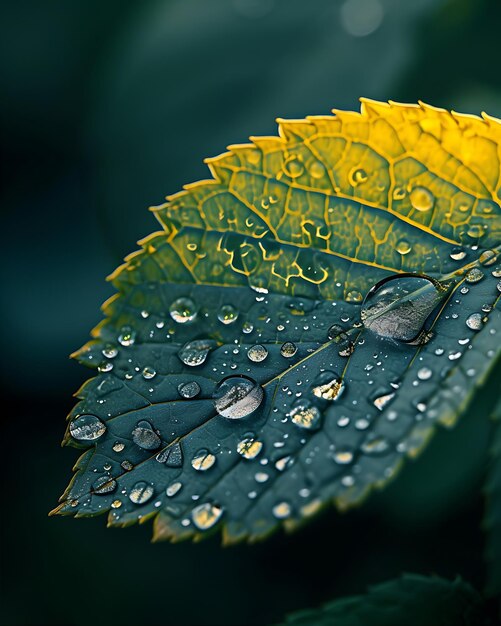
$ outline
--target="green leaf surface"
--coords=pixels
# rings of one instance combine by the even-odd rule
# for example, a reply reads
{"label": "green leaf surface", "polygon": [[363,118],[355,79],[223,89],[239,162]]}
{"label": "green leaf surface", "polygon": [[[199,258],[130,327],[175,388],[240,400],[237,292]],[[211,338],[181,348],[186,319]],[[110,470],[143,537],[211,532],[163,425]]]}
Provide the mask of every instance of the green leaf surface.
{"label": "green leaf surface", "polygon": [[492,596],[501,596],[501,590],[501,400],[494,410],[493,418],[496,422],[493,441],[491,449],[491,457],[485,490],[487,498],[484,525],[486,533],[486,543],[485,556],[487,563],[487,579],[486,592]]}
{"label": "green leaf surface", "polygon": [[[460,116],[423,106],[386,105],[364,102],[361,114],[345,113],[280,124],[280,138],[257,138],[209,162],[215,180],[197,182],[153,210],[165,229],[148,237],[110,278],[119,292],[104,307],[106,318],[94,331],[94,338],[75,355],[81,362],[99,371],[78,393],[80,401],[70,415],[65,443],[87,448],[56,512],[84,516],[108,512],[111,525],[123,525],[155,517],[154,538],[200,538],[211,528],[223,527],[226,542],[261,539],[281,524],[293,529],[331,501],[343,510],[362,501],[372,487],[381,487],[395,475],[405,457],[418,454],[437,424],[452,426],[487,376],[501,350],[495,334],[501,332],[499,247],[501,227],[497,150],[501,127],[496,120]],[[391,285],[401,285],[403,280],[409,292],[376,309],[369,309]],[[213,397],[227,377],[236,377],[222,411]],[[402,278],[387,283],[363,300],[377,282],[397,275]],[[434,281],[407,276],[408,272],[429,275]]]}
{"label": "green leaf surface", "polygon": [[371,587],[366,595],[341,598],[316,609],[301,611],[288,616],[285,623],[297,626],[461,626],[481,626],[489,623],[484,611],[482,598],[474,588],[459,578],[451,581],[435,576],[429,577],[413,574],[405,574],[400,578]]}

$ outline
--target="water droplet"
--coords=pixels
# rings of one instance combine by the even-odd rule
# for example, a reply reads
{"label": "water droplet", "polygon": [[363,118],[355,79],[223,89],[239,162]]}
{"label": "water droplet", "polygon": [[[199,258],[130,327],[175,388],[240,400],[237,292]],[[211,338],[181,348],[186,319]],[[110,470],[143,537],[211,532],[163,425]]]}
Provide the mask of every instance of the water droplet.
{"label": "water droplet", "polygon": [[484,233],[484,229],[482,225],[480,224],[471,224],[468,229],[466,234],[470,237],[475,238],[480,238]]}
{"label": "water droplet", "polygon": [[454,248],[451,252],[449,257],[453,260],[458,261],[463,260],[466,256],[466,251],[461,248]]}
{"label": "water droplet", "polygon": [[297,178],[303,173],[304,169],[303,165],[296,155],[291,155],[285,159],[282,165],[282,170],[288,177],[293,178]]}
{"label": "water droplet", "polygon": [[92,488],[95,493],[101,495],[109,494],[115,491],[117,487],[116,481],[111,477],[106,475],[99,478],[94,482]]}
{"label": "water droplet", "polygon": [[434,309],[443,298],[446,289],[428,277],[408,274],[403,274],[385,279],[377,284],[368,292],[361,309],[361,319],[365,327],[382,337],[395,339],[405,342],[415,341],[421,334],[426,321]]}
{"label": "water droplet", "polygon": [[484,266],[489,266],[496,262],[498,258],[498,253],[493,250],[484,250],[486,251],[482,252],[479,258],[479,262]]}
{"label": "water droplet", "polygon": [[256,458],[261,452],[263,447],[263,443],[255,438],[253,434],[249,432],[237,445],[237,452],[246,459],[250,460]]}
{"label": "water droplet", "polygon": [[134,466],[133,465],[130,461],[126,460],[123,460],[120,465],[123,469],[127,471],[131,471],[132,470]]}
{"label": "water droplet", "polygon": [[321,414],[318,408],[306,400],[301,400],[299,404],[292,409],[289,414],[291,421],[298,427],[308,430],[312,430],[316,429],[320,426]]}
{"label": "water droplet", "polygon": [[120,508],[122,506],[122,502],[119,500],[114,500],[111,504],[111,508],[116,509]]}
{"label": "water droplet", "polygon": [[113,364],[110,362],[102,362],[98,367],[98,371],[101,373],[103,373],[111,371],[113,368]]}
{"label": "water droplet", "polygon": [[395,396],[395,392],[390,392],[388,393],[384,393],[380,395],[379,394],[372,401],[374,405],[378,410],[382,411],[391,401]]}
{"label": "water droplet", "polygon": [[254,328],[253,324],[247,321],[246,320],[242,326],[242,332],[246,334],[250,334],[254,329]]}
{"label": "water droplet", "polygon": [[136,336],[136,332],[132,328],[128,326],[124,326],[121,330],[118,340],[121,345],[125,347],[129,347],[135,343]]}
{"label": "water droplet", "polygon": [[339,398],[345,390],[345,383],[336,373],[329,371],[325,371],[319,375],[315,385],[312,389],[313,394],[317,397],[322,399],[331,401],[340,399]]}
{"label": "water droplet", "polygon": [[483,325],[483,316],[479,313],[472,313],[466,320],[466,324],[471,330],[475,330],[477,331],[482,329]]}
{"label": "water droplet", "polygon": [[192,510],[192,521],[199,530],[207,530],[211,528],[219,521],[223,514],[223,508],[219,506],[209,503],[205,503],[199,505]]}
{"label": "water droplet", "polygon": [[455,352],[451,352],[448,356],[448,359],[452,361],[455,360],[459,359],[462,355],[463,354],[459,351]]}
{"label": "water droplet", "polygon": [[335,462],[342,465],[348,464],[352,462],[354,457],[353,452],[347,449],[340,449],[335,452],[333,457]]}
{"label": "water droplet", "polygon": [[325,169],[324,165],[320,162],[319,161],[315,161],[310,165],[309,169],[310,175],[314,178],[318,179],[322,178],[325,174]]}
{"label": "water droplet", "polygon": [[417,375],[418,379],[422,380],[423,381],[430,379],[432,377],[433,373],[431,369],[427,367],[423,367],[418,370]]}
{"label": "water droplet", "polygon": [[125,444],[121,442],[115,442],[112,447],[113,451],[118,453],[123,451],[125,448]]}
{"label": "water droplet", "polygon": [[478,268],[472,268],[466,273],[465,278],[466,282],[473,284],[479,282],[484,276],[483,272]]}
{"label": "water droplet", "polygon": [[272,510],[274,516],[278,519],[285,519],[291,515],[291,509],[290,505],[286,502],[281,502],[274,506]]}
{"label": "water droplet", "polygon": [[206,449],[201,449],[196,453],[191,462],[192,467],[198,471],[206,471],[214,465],[216,461],[216,457],[212,454]]}
{"label": "water droplet", "polygon": [[292,459],[290,455],[278,459],[275,463],[275,467],[278,471],[282,472],[283,471],[289,466],[292,464]]}
{"label": "water droplet", "polygon": [[152,485],[144,481],[138,481],[132,488],[129,494],[129,499],[135,504],[144,504],[150,500],[153,495],[154,490]]}
{"label": "water droplet", "polygon": [[166,489],[166,494],[168,497],[172,497],[176,495],[181,489],[182,487],[182,483],[178,481],[175,481],[168,485]]}
{"label": "water droplet", "polygon": [[194,302],[190,298],[182,297],[175,300],[171,305],[169,309],[169,312],[173,320],[178,323],[183,323],[192,322],[196,318],[198,311]]}
{"label": "water droplet", "polygon": [[195,381],[189,381],[191,382],[181,383],[178,387],[178,392],[180,396],[186,399],[191,399],[196,397],[201,391],[200,385]]}
{"label": "water droplet", "polygon": [[380,436],[374,435],[369,435],[366,440],[362,443],[361,447],[362,451],[366,454],[372,455],[377,454],[381,454],[387,451],[389,447],[388,441]]}
{"label": "water droplet", "polygon": [[292,357],[296,354],[297,350],[297,346],[292,342],[287,342],[283,343],[280,349],[280,353],[283,357],[287,358],[291,358]]}
{"label": "water droplet", "polygon": [[491,271],[492,276],[498,278],[500,278],[501,276],[501,266],[498,266]]}
{"label": "water droplet", "polygon": [[418,186],[411,190],[410,196],[410,200],[413,208],[421,212],[425,212],[429,210],[433,207],[435,200],[434,195],[425,187]]}
{"label": "water droplet", "polygon": [[263,472],[257,472],[254,477],[257,483],[263,483],[265,482],[269,479],[269,475],[267,473]]}
{"label": "water droplet", "polygon": [[92,441],[96,440],[104,434],[106,430],[106,426],[100,419],[93,415],[85,414],[79,416],[70,423],[70,433],[73,438],[80,441]]}
{"label": "water droplet", "polygon": [[217,341],[206,339],[199,339],[186,343],[179,352],[178,355],[182,362],[186,365],[193,367],[201,365],[205,362],[210,351],[216,347],[217,347]]}
{"label": "water droplet", "polygon": [[109,344],[102,349],[102,353],[105,357],[110,359],[115,358],[118,354],[118,350],[115,345]]}
{"label": "water droplet", "polygon": [[399,254],[404,255],[408,254],[411,250],[412,248],[408,241],[404,240],[402,240],[398,242],[396,246],[396,250]]}
{"label": "water droplet", "polygon": [[367,181],[368,177],[367,173],[364,169],[356,167],[351,170],[348,176],[349,183],[355,187]]}
{"label": "water droplet", "polygon": [[268,351],[266,347],[260,344],[252,346],[248,349],[247,354],[250,361],[257,362],[261,362],[265,360],[268,355]]}
{"label": "water droplet", "polygon": [[155,456],[156,460],[160,463],[165,463],[166,466],[171,467],[181,467],[183,462],[183,455],[181,446],[179,442],[175,442],[164,449]]}
{"label": "water droplet", "polygon": [[263,401],[264,395],[263,389],[256,381],[244,376],[231,376],[222,380],[217,386],[214,392],[213,397],[216,410],[222,416],[229,419],[240,419],[245,417],[256,411]]}
{"label": "water droplet", "polygon": [[132,438],[135,444],[146,450],[154,450],[161,446],[161,440],[148,421],[142,420],[137,425],[132,432]]}
{"label": "water droplet", "polygon": [[156,372],[154,368],[147,366],[143,368],[142,375],[144,379],[148,380],[154,378],[156,374]]}
{"label": "water droplet", "polygon": [[226,325],[234,323],[238,318],[239,314],[237,310],[230,304],[221,306],[217,313],[217,317],[220,322]]}

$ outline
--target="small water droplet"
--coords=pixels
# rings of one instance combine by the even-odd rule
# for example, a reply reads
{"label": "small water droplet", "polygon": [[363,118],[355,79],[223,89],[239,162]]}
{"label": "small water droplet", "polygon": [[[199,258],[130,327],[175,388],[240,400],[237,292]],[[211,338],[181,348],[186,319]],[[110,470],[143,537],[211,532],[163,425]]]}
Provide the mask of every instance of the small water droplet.
{"label": "small water droplet", "polygon": [[344,465],[351,463],[353,460],[354,456],[352,451],[348,449],[340,449],[335,452],[333,457],[335,462],[339,464]]}
{"label": "small water droplet", "polygon": [[453,260],[458,261],[463,260],[466,256],[466,252],[464,249],[460,248],[454,248],[451,252],[449,257]]}
{"label": "small water droplet", "polygon": [[178,387],[178,392],[180,396],[186,399],[191,399],[196,397],[201,391],[200,385],[195,381],[189,381],[191,382],[181,383]]}
{"label": "small water droplet", "polygon": [[387,440],[379,436],[375,435],[369,435],[366,440],[362,443],[361,447],[362,451],[366,454],[373,455],[385,453],[389,449],[389,444]]}
{"label": "small water droplet", "polygon": [[118,337],[118,340],[121,345],[125,347],[129,347],[135,343],[136,336],[136,332],[132,328],[128,326],[123,326]]}
{"label": "small water droplet", "polygon": [[102,353],[105,357],[110,359],[115,358],[118,354],[118,350],[115,345],[109,344],[102,349]]}
{"label": "small water droplet", "polygon": [[106,362],[102,362],[98,367],[98,371],[101,373],[105,373],[111,371],[113,368],[113,363],[112,363],[108,361],[104,361]]}
{"label": "small water droplet", "polygon": [[283,471],[289,466],[292,464],[292,459],[290,455],[278,459],[275,463],[275,467],[278,471],[282,472]]}
{"label": "small water droplet", "polygon": [[466,282],[473,284],[478,282],[484,278],[484,275],[482,271],[478,268],[472,268],[466,273],[465,278]]}
{"label": "small water droplet", "polygon": [[166,466],[171,467],[181,467],[183,462],[183,455],[181,446],[179,442],[175,442],[164,449],[155,456],[156,460],[160,463],[165,463]]}
{"label": "small water droplet", "polygon": [[194,321],[197,316],[198,311],[194,301],[189,298],[182,297],[175,300],[171,305],[169,309],[170,315],[175,322],[183,324],[185,323]]}
{"label": "small water droplet", "polygon": [[224,417],[228,419],[240,419],[246,417],[258,409],[262,402],[264,397],[264,392],[262,387],[255,381],[250,378],[243,376],[231,376],[222,380],[217,386],[213,394],[214,404],[217,412]]}
{"label": "small water droplet", "polygon": [[367,173],[363,168],[356,167],[351,170],[348,176],[349,183],[355,187],[367,181],[368,177]]}
{"label": "small water droplet", "polygon": [[411,250],[412,248],[408,241],[404,240],[402,240],[398,242],[396,246],[396,250],[399,254],[404,255],[408,254]]}
{"label": "small water droplet", "polygon": [[137,425],[132,432],[132,438],[135,444],[146,450],[154,450],[161,446],[161,440],[148,421],[142,420]]}
{"label": "small water droplet", "polygon": [[283,357],[287,358],[291,358],[292,357],[296,354],[297,350],[297,346],[292,342],[287,342],[283,343],[280,349],[280,353]]}
{"label": "small water droplet", "polygon": [[105,475],[97,479],[93,484],[92,488],[94,492],[99,495],[105,495],[111,493],[115,491],[117,487],[117,483],[112,477]]}
{"label": "small water droplet", "polygon": [[112,447],[113,451],[118,453],[123,451],[125,448],[125,444],[121,442],[115,442]]}
{"label": "small water droplet", "polygon": [[477,239],[481,237],[484,233],[484,229],[482,225],[480,224],[471,224],[468,229],[466,234],[470,237]]}
{"label": "small water droplet", "polygon": [[183,484],[179,481],[175,481],[168,485],[166,489],[166,494],[168,497],[172,497],[176,495],[181,489]]}
{"label": "small water droplet", "polygon": [[70,433],[73,438],[80,441],[94,441],[101,437],[106,432],[106,426],[100,419],[93,415],[87,414],[83,414],[74,419],[70,424]]}
{"label": "small water droplet", "polygon": [[479,313],[473,313],[466,319],[466,323],[467,327],[473,330],[477,331],[482,329],[483,325],[483,316]]}
{"label": "small water droplet", "polygon": [[129,499],[135,504],[139,505],[144,504],[150,500],[154,493],[154,489],[152,485],[144,481],[138,481],[132,488],[129,494]]}
{"label": "small water droplet", "polygon": [[418,186],[413,188],[410,194],[410,199],[412,207],[417,210],[421,212],[425,212],[429,210],[433,207],[435,200],[434,196],[426,187]]}
{"label": "small water droplet", "polygon": [[422,380],[423,381],[430,379],[432,377],[433,373],[431,369],[427,367],[423,367],[418,370],[417,375],[418,379]]}
{"label": "small water droplet", "polygon": [[247,321],[246,320],[242,326],[242,332],[246,334],[250,334],[254,329],[254,328],[253,324]]}
{"label": "small water droplet", "polygon": [[304,171],[304,167],[303,165],[296,155],[291,155],[285,159],[282,165],[282,169],[286,176],[292,178],[296,178],[300,176]]}
{"label": "small water droplet", "polygon": [[378,410],[382,411],[391,401],[395,396],[395,392],[384,393],[380,395],[380,391],[372,401],[374,405]]}
{"label": "small water droplet", "polygon": [[269,475],[267,473],[263,472],[257,472],[254,477],[257,483],[263,483],[265,482],[269,479]]}
{"label": "small water droplet", "polygon": [[205,362],[210,351],[217,347],[217,341],[206,339],[199,339],[186,343],[181,349],[178,354],[179,357],[184,364],[193,367],[201,365]]}
{"label": "small water droplet", "polygon": [[206,471],[214,465],[216,461],[216,457],[206,449],[200,449],[195,455],[191,461],[191,464],[194,469],[198,471]]}
{"label": "small water droplet", "polygon": [[205,503],[199,505],[192,510],[192,521],[199,530],[207,530],[213,527],[221,518],[223,514],[223,508],[211,503]]}
{"label": "small water droplet", "polygon": [[255,345],[250,347],[247,352],[247,357],[253,362],[261,362],[265,360],[268,355],[268,351],[266,347],[260,344]]}
{"label": "small water droplet", "polygon": [[122,506],[122,502],[119,500],[114,500],[111,504],[111,508],[116,509],[120,508]]}
{"label": "small water droplet", "polygon": [[479,257],[479,261],[481,265],[485,266],[489,266],[493,264],[497,261],[498,257],[498,253],[493,250],[484,250]]}
{"label": "small water droplet", "polygon": [[156,374],[156,372],[154,368],[147,366],[143,368],[142,373],[143,378],[147,380],[154,378]]}
{"label": "small water droplet", "polygon": [[251,460],[257,457],[261,452],[263,447],[263,443],[255,438],[255,437],[252,433],[248,433],[237,445],[237,452],[246,459]]}
{"label": "small water droplet", "polygon": [[237,310],[230,304],[221,306],[217,313],[217,317],[220,322],[227,325],[234,323],[238,318],[239,314]]}
{"label": "small water droplet", "polygon": [[290,505],[286,502],[280,502],[273,507],[272,511],[274,516],[278,519],[283,519],[288,518],[291,514],[291,509]]}

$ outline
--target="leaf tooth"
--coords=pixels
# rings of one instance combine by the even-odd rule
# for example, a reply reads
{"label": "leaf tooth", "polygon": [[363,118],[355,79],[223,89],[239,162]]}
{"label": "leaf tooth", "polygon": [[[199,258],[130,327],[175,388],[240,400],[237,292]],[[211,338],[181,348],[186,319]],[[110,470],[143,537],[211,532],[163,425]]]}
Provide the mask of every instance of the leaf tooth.
{"label": "leaf tooth", "polygon": [[378,117],[384,117],[388,114],[390,107],[389,103],[377,101],[369,98],[361,97],[360,100],[361,105],[360,109],[363,116],[371,118]]}
{"label": "leaf tooth", "polygon": [[313,124],[308,120],[302,119],[303,120],[276,118],[276,120],[279,126],[279,135],[285,139],[288,143],[302,141],[310,137],[310,136],[314,130]]}

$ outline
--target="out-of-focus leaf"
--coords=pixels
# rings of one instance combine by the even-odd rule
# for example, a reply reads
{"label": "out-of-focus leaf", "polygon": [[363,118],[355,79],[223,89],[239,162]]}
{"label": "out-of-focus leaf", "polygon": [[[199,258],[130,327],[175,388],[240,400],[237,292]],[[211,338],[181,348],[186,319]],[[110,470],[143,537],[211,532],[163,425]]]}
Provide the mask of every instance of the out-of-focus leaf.
{"label": "out-of-focus leaf", "polygon": [[465,626],[479,626],[488,624],[481,597],[476,590],[467,583],[458,578],[452,581],[437,577],[429,577],[413,574],[405,574],[400,578],[371,587],[366,595],[341,598],[316,609],[302,611],[288,616],[285,623],[297,626]]}
{"label": "out-of-focus leaf", "polygon": [[[498,192],[501,126],[495,119],[456,115],[426,106],[388,105],[364,101],[361,113],[338,112],[334,115],[280,123],[279,138],[252,138],[253,144],[235,146],[209,163],[214,179],[193,184],[154,210],[165,231],[151,235],[111,278],[119,293],[105,305],[106,319],[94,330],[94,339],[77,353],[78,359],[101,373],[81,388],[64,443],[87,446],[57,512],[82,516],[108,512],[110,525],[123,525],[155,516],[155,538],[199,537],[208,529],[224,524],[226,541],[262,538],[281,523],[291,529],[332,500],[341,510],[360,502],[373,486],[380,487],[395,475],[404,457],[417,455],[437,424],[452,426],[490,370],[501,349],[493,334],[501,332],[499,247],[501,227]],[[384,283],[364,301],[364,296],[379,280],[401,277]],[[406,273],[428,274],[433,281]],[[227,390],[223,402],[212,399]]]}
{"label": "out-of-focus leaf", "polygon": [[493,416],[496,423],[494,438],[491,450],[491,460],[485,489],[487,498],[484,526],[486,533],[486,545],[485,556],[487,563],[487,581],[486,590],[488,594],[493,596],[501,594],[501,400],[496,407]]}

